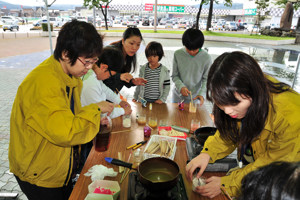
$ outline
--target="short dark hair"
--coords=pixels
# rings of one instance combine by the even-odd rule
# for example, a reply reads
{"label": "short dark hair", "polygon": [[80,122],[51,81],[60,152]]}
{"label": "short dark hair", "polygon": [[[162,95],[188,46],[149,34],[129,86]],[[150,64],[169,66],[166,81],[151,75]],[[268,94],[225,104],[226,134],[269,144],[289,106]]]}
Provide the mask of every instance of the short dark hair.
{"label": "short dark hair", "polygon": [[163,47],[162,47],[161,43],[153,41],[151,42],[147,45],[147,46],[145,50],[145,54],[147,58],[151,56],[158,56],[159,58],[159,62],[164,55]]}
{"label": "short dark hair", "polygon": [[253,171],[248,174],[243,178],[241,187],[242,191],[241,195],[237,200],[262,200],[271,199],[292,200],[296,200],[300,199],[300,162],[291,163],[287,162],[274,162],[269,165],[265,166]]}
{"label": "short dark hair", "polygon": [[62,55],[63,52],[66,52],[72,66],[73,66],[78,58],[82,56],[88,58],[94,57],[98,57],[101,53],[103,47],[103,43],[101,35],[97,31],[93,25],[82,21],[73,20],[65,24],[60,31],[59,34],[54,52],[54,56],[56,60],[63,60]]}
{"label": "short dark hair", "polygon": [[197,29],[190,28],[185,31],[182,37],[182,43],[187,49],[192,50],[201,49],[204,43],[204,36],[201,30]]}
{"label": "short dark hair", "polygon": [[97,63],[97,64],[99,67],[101,63],[108,65],[108,69],[112,71],[117,71],[115,72],[120,73],[123,66],[124,61],[122,52],[118,49],[113,47],[105,47],[102,52]]}

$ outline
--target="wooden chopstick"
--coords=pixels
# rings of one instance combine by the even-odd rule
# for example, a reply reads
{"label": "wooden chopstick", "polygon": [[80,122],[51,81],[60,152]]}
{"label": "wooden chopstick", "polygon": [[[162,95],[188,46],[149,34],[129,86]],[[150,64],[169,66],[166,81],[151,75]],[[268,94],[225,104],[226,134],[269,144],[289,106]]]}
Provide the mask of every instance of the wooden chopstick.
{"label": "wooden chopstick", "polygon": [[[124,179],[125,179],[128,174],[130,170],[131,169],[126,168],[125,171],[124,171],[120,181],[120,183],[122,183]],[[129,155],[128,160],[127,158],[127,162],[129,162],[132,154],[132,151]]]}
{"label": "wooden chopstick", "polygon": [[119,133],[131,131],[131,129],[129,129],[125,130],[115,131],[111,132],[112,134],[117,133]]}
{"label": "wooden chopstick", "polygon": [[147,100],[143,99],[140,95],[139,98],[145,101]]}
{"label": "wooden chopstick", "polygon": [[191,104],[194,108],[194,106],[192,96],[192,94],[190,92]]}
{"label": "wooden chopstick", "polygon": [[[125,179],[127,175],[129,174],[130,171],[130,169],[126,169],[123,174],[124,176],[122,176],[121,180],[120,180],[120,185]],[[127,170],[127,171],[126,170]],[[126,171],[126,172],[125,172]],[[124,174],[125,174],[125,175]]]}
{"label": "wooden chopstick", "polygon": [[223,186],[221,186],[221,190],[226,197],[230,200],[232,200],[232,199],[226,190]]}

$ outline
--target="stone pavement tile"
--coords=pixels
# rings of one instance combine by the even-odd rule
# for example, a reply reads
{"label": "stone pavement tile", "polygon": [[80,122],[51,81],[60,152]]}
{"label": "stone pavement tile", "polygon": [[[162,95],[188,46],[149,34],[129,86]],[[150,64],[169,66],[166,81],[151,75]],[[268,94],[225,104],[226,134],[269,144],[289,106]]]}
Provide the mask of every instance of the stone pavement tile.
{"label": "stone pavement tile", "polygon": [[0,180],[0,191],[2,191],[2,187],[7,183],[5,182],[3,182],[1,178]]}
{"label": "stone pavement tile", "polygon": [[15,183],[10,181],[6,183],[1,189],[2,190],[6,190],[7,191],[12,192],[14,187],[16,187],[17,183]]}
{"label": "stone pavement tile", "polygon": [[19,197],[18,195],[17,200],[28,200],[28,198],[24,195],[26,194],[20,193],[19,192]]}
{"label": "stone pavement tile", "polygon": [[10,179],[14,178],[14,175],[6,173],[4,173],[0,178],[1,181],[5,182],[9,182],[10,180]]}

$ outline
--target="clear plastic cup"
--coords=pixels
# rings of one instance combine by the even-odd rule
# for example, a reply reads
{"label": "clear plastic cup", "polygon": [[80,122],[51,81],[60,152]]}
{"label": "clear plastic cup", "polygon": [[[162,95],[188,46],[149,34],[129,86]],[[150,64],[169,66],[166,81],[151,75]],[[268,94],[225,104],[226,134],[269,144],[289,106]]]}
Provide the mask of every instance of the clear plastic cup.
{"label": "clear plastic cup", "polygon": [[124,128],[130,128],[131,126],[131,115],[124,115],[122,116],[123,120],[123,124],[122,122]]}
{"label": "clear plastic cup", "polygon": [[191,131],[193,132],[199,128],[200,128],[200,121],[197,119],[192,119],[191,124]]}

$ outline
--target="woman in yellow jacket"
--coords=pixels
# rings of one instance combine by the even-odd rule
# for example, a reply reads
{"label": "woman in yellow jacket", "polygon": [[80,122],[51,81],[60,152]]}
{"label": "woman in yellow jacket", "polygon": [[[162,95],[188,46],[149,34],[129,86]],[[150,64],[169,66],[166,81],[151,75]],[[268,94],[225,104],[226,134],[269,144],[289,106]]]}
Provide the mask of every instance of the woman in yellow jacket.
{"label": "woman in yellow jacket", "polygon": [[76,145],[87,143],[92,140],[99,131],[100,123],[100,116],[101,112],[111,112],[113,108],[112,104],[105,101],[81,107],[80,98],[82,83],[80,77],[88,72],[88,71],[97,60],[102,50],[103,44],[102,39],[96,30],[93,25],[75,20],[64,25],[61,30],[58,37],[54,54],[47,59],[34,69],[23,81],[19,87],[16,95],[11,114],[10,129],[9,160],[10,170],[15,176],[22,190],[29,200],[39,200],[43,199],[56,200],[64,200],[68,198],[72,190],[72,185],[70,180],[75,162],[73,158],[75,155],[74,150]]}
{"label": "woman in yellow jacket", "polygon": [[218,130],[215,135],[208,138],[201,153],[186,166],[186,174],[190,181],[196,168],[200,168],[197,178],[201,176],[208,163],[212,163],[219,159],[223,158],[231,153],[237,148],[238,152],[239,168],[222,177],[211,177],[206,180],[206,185],[197,187],[197,192],[204,196],[212,198],[221,193],[221,187],[227,191],[231,196],[238,196],[240,192],[241,181],[246,174],[258,168],[269,164],[275,161],[286,161],[291,162],[300,160],[300,95],[294,91],[287,85],[271,77],[264,74],[256,61],[250,56],[242,52],[234,52],[230,53],[224,53],[215,60],[209,72],[207,84],[207,99],[214,103],[213,112],[216,126]]}

